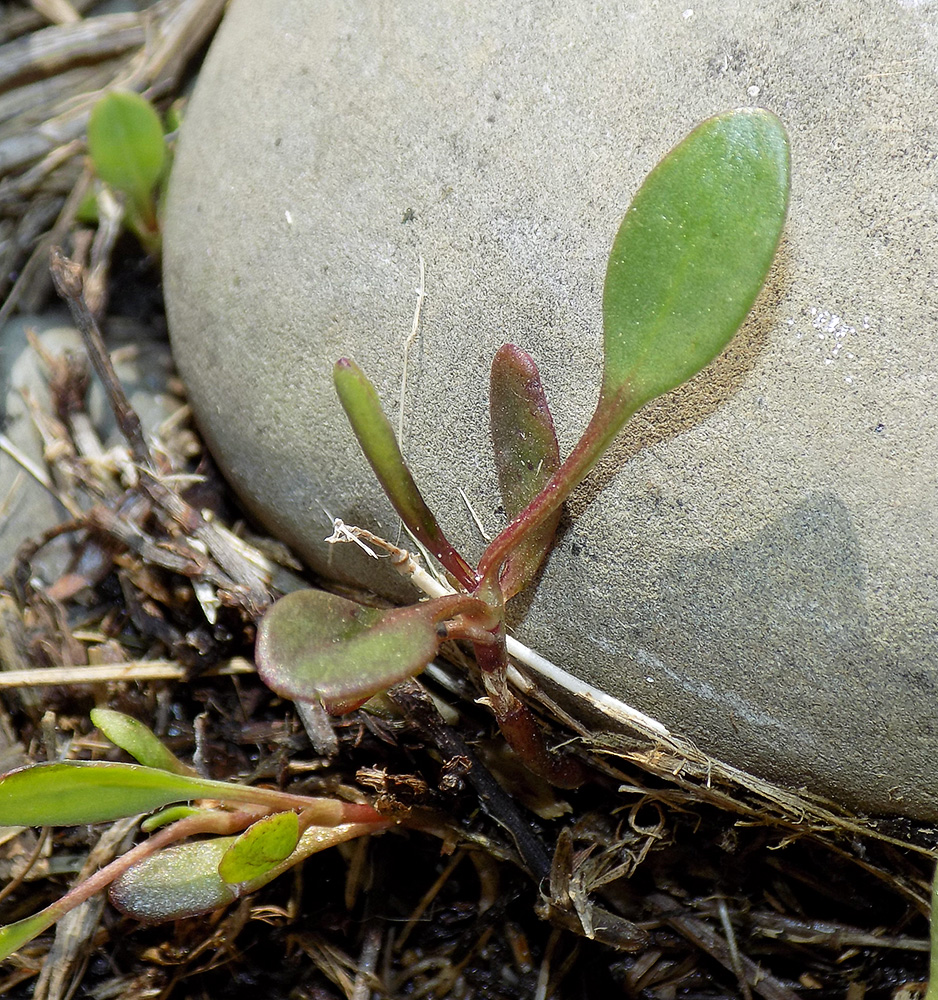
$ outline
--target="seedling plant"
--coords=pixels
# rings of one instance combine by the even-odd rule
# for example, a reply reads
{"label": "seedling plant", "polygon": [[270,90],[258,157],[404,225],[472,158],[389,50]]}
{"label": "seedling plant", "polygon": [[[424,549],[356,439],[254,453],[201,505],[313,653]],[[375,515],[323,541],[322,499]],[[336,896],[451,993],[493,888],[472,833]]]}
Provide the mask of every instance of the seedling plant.
{"label": "seedling plant", "polygon": [[123,202],[124,223],[149,253],[158,254],[161,246],[161,228],[159,216],[159,200],[171,163],[171,156],[159,114],[150,102],[136,93],[124,91],[110,91],[98,101],[90,114],[87,132],[89,157],[95,172],[101,181],[120,196]]}
{"label": "seedling plant", "polygon": [[563,462],[535,359],[515,345],[503,345],[494,356],[490,380],[490,428],[502,499],[511,523],[491,542],[475,567],[449,542],[415,483],[371,382],[353,360],[344,357],[334,367],[334,385],[353,431],[381,486],[409,532],[444,570],[455,591],[405,608],[377,610],[319,590],[296,590],[273,605],[260,625],[256,652],[259,673],[271,688],[291,698],[321,703],[332,714],[348,712],[389,687],[424,670],[446,640],[466,640],[474,647],[489,704],[507,741],[532,769],[561,787],[577,785],[583,774],[575,758],[551,751],[529,709],[508,688],[504,603],[530,585],[552,546],[563,502],[603,456],[629,418],[646,403],[693,377],[722,351],[749,311],[774,259],[788,205],[789,155],[786,133],[775,115],[760,109],[742,109],[715,116],[697,127],[656,166],[633,199],[612,245],[603,291],[604,369],[595,411],[573,452]]}
{"label": "seedling plant", "polygon": [[124,912],[143,921],[163,921],[214,910],[252,892],[316,852],[353,838],[384,830],[390,824],[369,805],[205,779],[176,757],[145,725],[120,712],[96,708],[91,718],[99,730],[136,760],[137,764],[95,761],[66,761],[33,765],[0,777],[0,826],[70,826],[106,822],[157,810],[141,824],[150,837],[82,882],[40,912],[0,928],[0,960],[7,957],[93,895],[109,889],[111,900]]}
{"label": "seedling plant", "polygon": [[[473,567],[447,539],[417,488],[371,383],[353,360],[341,359],[334,368],[334,385],[355,434],[383,489],[413,537],[443,568],[453,591],[406,608],[374,609],[319,590],[298,590],[276,602],[260,623],[256,653],[259,674],[272,689],[288,697],[321,704],[332,714],[347,712],[426,667],[446,640],[465,640],[473,646],[491,708],[508,742],[531,768],[561,786],[577,785],[583,776],[577,759],[551,751],[531,712],[507,685],[505,602],[531,585],[553,542],[563,502],[602,457],[628,419],[643,405],[695,375],[721,351],[744,320],[772,265],[787,210],[789,179],[788,143],[782,124],[768,111],[742,108],[704,121],[657,165],[634,197],[612,245],[603,292],[604,368],[595,411],[573,452],[562,462],[544,389],[533,357],[514,345],[503,345],[492,362],[490,386],[491,435],[502,498],[510,521]],[[370,806],[204,779],[172,755],[146,726],[103,708],[92,715],[97,728],[139,763],[68,761],[30,766],[0,777],[0,825],[59,826],[105,822],[159,809],[142,824],[150,837],[40,912],[0,929],[0,959],[9,955],[91,895],[109,888],[112,900],[124,911],[145,920],[164,920],[215,909],[259,887],[316,851],[351,838],[383,830],[389,822]],[[151,121],[153,156],[129,200],[148,226],[152,220],[142,192],[163,170]],[[95,132],[102,113],[88,128],[94,157]]]}

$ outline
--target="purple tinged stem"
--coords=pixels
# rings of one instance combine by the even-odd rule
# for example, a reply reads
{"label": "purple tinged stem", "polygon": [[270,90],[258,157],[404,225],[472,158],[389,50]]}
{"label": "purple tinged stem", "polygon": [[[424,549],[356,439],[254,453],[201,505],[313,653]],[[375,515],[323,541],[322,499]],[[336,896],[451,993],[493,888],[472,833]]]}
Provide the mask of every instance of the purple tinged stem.
{"label": "purple tinged stem", "polygon": [[183,819],[166,827],[92,875],[80,883],[58,900],[40,912],[46,916],[42,920],[39,913],[25,920],[35,921],[30,937],[35,937],[51,926],[76,907],[105,889],[133,866],[142,862],[158,851],[188,836],[204,833],[229,834],[245,828],[256,816],[251,812],[203,813]]}
{"label": "purple tinged stem", "polygon": [[498,576],[506,559],[528,534],[542,524],[559,507],[586,476],[610,445],[626,421],[636,410],[630,392],[621,391],[612,397],[601,396],[590,422],[574,449],[544,487],[521,512],[488,546],[478,565],[478,576],[483,580]]}
{"label": "purple tinged stem", "polygon": [[507,656],[504,627],[500,625],[493,633],[496,642],[489,644],[474,643],[474,652],[481,671],[486,694],[503,736],[528,768],[556,786],[564,788],[574,788],[582,784],[586,776],[585,769],[577,759],[561,751],[552,751],[532,712],[510,689],[507,682]]}

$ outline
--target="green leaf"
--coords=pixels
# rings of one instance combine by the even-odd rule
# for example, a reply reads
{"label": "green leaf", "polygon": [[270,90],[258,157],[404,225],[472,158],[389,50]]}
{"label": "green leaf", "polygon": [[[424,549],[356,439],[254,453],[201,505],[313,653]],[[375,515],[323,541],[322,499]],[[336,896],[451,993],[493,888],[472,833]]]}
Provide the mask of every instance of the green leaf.
{"label": "green leaf", "polygon": [[715,116],[699,125],[655,167],[633,199],[615,239],[608,264],[603,299],[605,361],[602,389],[603,400],[622,399],[630,412],[692,377],[718,355],[740,326],[762,286],[774,257],[787,211],[789,188],[789,148],[785,130],[775,115],[763,109],[742,109]]}
{"label": "green leaf", "polygon": [[349,359],[342,359],[336,363],[333,374],[336,391],[358,441],[385,493],[406,526],[426,549],[469,590],[475,581],[473,571],[446,538],[419,491],[402,455],[393,429],[383,412],[375,388],[355,362]]}
{"label": "green leaf", "polygon": [[300,834],[298,815],[292,811],[270,815],[259,820],[237,837],[222,857],[218,865],[218,872],[224,882],[231,884],[250,881],[260,877],[288,858],[297,846]]}
{"label": "green leaf", "polygon": [[789,151],[785,129],[774,115],[762,109],[741,109],[716,116],[700,124],[655,167],[633,199],[612,246],[604,288],[604,371],[599,401],[586,431],[545,489],[492,541],[479,563],[478,574],[488,580],[553,517],[557,509],[596,464],[631,415],[651,399],[691,378],[717,356],[739,328],[764,282],[775,255],[787,211],[789,187]]}
{"label": "green leaf", "polygon": [[529,354],[514,345],[505,344],[497,352],[492,362],[490,382],[490,424],[501,493],[509,519],[521,511],[546,484],[560,463],[559,447],[547,400],[536,364]]}
{"label": "green leaf", "polygon": [[333,715],[351,711],[388,686],[421,671],[435,654],[440,642],[433,622],[413,628],[407,620],[395,622],[395,613],[362,605],[330,593],[316,590],[297,590],[280,599],[266,613],[258,629],[255,655],[259,677],[274,691],[291,698],[321,702]]}
{"label": "green leaf", "polygon": [[97,196],[97,191],[91,190],[85,194],[80,203],[75,215],[75,220],[85,225],[97,226],[99,222],[99,214]]}
{"label": "green leaf", "polygon": [[229,836],[180,844],[167,848],[132,868],[113,883],[109,891],[111,902],[120,910],[138,919],[149,922],[158,922],[206,912],[228,904],[240,896],[242,888],[224,882],[218,872],[218,864],[237,838]]}
{"label": "green leaf", "polygon": [[[545,486],[560,464],[559,448],[553,422],[536,364],[531,356],[516,346],[506,344],[501,347],[493,359],[490,381],[490,426],[501,495],[508,519],[513,519]],[[502,574],[501,583],[505,599],[512,597],[531,583],[552,545],[561,513],[559,507],[552,517],[543,522],[537,530],[526,536],[522,544],[510,554]]]}
{"label": "green leaf", "polygon": [[331,714],[347,713],[390,686],[423,670],[451,633],[440,623],[467,611],[481,618],[491,611],[483,602],[465,595],[451,595],[405,608],[373,609],[319,590],[298,590],[284,596],[271,607],[259,625],[255,655],[260,678],[277,693],[299,700],[320,700]]}
{"label": "green leaf", "polygon": [[277,792],[175,774],[134,764],[85,761],[67,761],[34,765],[12,771],[0,777],[0,825],[29,826],[67,826],[108,821],[151,811],[169,804],[203,798],[276,804]]}
{"label": "green leaf", "polygon": [[191,776],[195,775],[194,770],[179,760],[145,724],[121,712],[104,708],[95,708],[90,712],[91,720],[106,738],[132,756],[142,765],[178,774]]}
{"label": "green leaf", "polygon": [[175,133],[180,129],[183,121],[183,112],[186,102],[186,98],[179,98],[172,103],[166,111],[165,116],[165,124],[167,133]]}
{"label": "green leaf", "polygon": [[68,761],[59,763],[40,764],[15,770],[0,778],[0,825],[40,826],[45,825],[66,826],[107,821],[146,812],[164,805],[210,794],[201,787],[194,787],[191,781],[165,772],[130,764],[103,762]]}
{"label": "green leaf", "polygon": [[161,810],[146,818],[140,825],[141,830],[146,833],[151,833],[178,821],[207,811],[186,805],[174,805]]}
{"label": "green leaf", "polygon": [[304,832],[295,850],[283,861],[255,878],[236,884],[225,882],[219,873],[219,865],[238,837],[224,837],[175,845],[164,850],[131,869],[115,881],[110,890],[111,901],[123,912],[142,921],[157,922],[203,913],[219,908],[264,885],[314,853],[361,835],[375,832],[375,825],[351,823],[332,827],[311,827]]}
{"label": "green leaf", "polygon": [[103,181],[127,196],[135,212],[147,220],[153,216],[153,190],[163,174],[167,154],[163,131],[158,114],[150,103],[134,92],[112,91],[100,99],[92,110],[88,124],[88,148],[95,171]]}
{"label": "green leaf", "polygon": [[31,916],[7,925],[0,927],[0,961],[4,960],[55,923],[62,915],[53,905]]}

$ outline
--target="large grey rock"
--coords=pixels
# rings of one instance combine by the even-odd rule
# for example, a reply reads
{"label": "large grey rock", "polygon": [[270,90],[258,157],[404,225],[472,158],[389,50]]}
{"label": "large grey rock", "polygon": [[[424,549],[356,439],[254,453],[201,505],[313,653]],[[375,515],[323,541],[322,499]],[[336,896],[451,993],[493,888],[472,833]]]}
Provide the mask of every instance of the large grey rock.
{"label": "large grey rock", "polygon": [[409,370],[404,445],[419,482],[456,542],[475,556],[484,546],[457,489],[462,487],[489,532],[502,526],[485,416],[487,367],[496,347],[509,338],[534,353],[541,366],[565,451],[575,442],[594,404],[600,366],[600,290],[609,243],[632,194],[654,162],[699,119],[729,107],[757,103],[777,111],[792,133],[794,177],[790,219],[775,273],[737,342],[693,383],[639,415],[610,458],[569,503],[569,522],[532,599],[515,613],[517,635],[554,661],[689,735],[709,752],[767,777],[806,786],[855,806],[938,819],[938,489],[935,127],[938,9],[911,2],[824,5],[672,2],[437,0],[285,0],[278,4],[235,0],[206,63],[184,127],[168,206],[165,281],[175,352],[209,445],[250,509],[322,572],[400,592],[400,583],[349,547],[326,548],[330,514],[395,537],[398,528],[335,403],[329,369],[341,354],[355,355],[394,412],[422,257],[427,291]]}

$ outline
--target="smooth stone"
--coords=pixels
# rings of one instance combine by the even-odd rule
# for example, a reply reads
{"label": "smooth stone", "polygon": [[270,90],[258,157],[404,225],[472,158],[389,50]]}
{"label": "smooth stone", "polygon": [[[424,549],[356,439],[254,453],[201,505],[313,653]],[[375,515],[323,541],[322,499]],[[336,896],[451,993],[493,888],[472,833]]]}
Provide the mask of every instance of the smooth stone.
{"label": "smooth stone", "polygon": [[648,169],[698,121],[728,107],[757,104],[776,110],[791,131],[794,172],[790,218],[776,267],[751,319],[728,351],[694,382],[642,412],[570,504],[563,533],[536,591],[513,612],[516,636],[556,663],[693,738],[707,752],[770,779],[808,788],[860,809],[938,819],[938,462],[935,129],[938,9],[910,2],[801,5],[782,0],[689,7],[685,3],[542,0],[515,6],[489,0],[412,3],[285,0],[276,7],[235,0],[202,71],[181,137],[167,211],[165,282],[174,352],[209,446],[250,510],[324,574],[402,594],[393,572],[349,546],[326,546],[332,515],[396,539],[399,529],[334,400],[330,376],[333,360],[349,353],[369,372],[395,422],[405,340],[411,331],[421,257],[426,267],[425,297],[408,370],[404,447],[417,479],[454,542],[476,558],[484,548],[460,488],[490,534],[504,525],[487,428],[487,368],[498,345],[510,339],[532,352],[541,366],[565,453],[572,447],[595,403],[601,363],[600,294],[608,246],[629,201]]}
{"label": "smooth stone", "polygon": [[[42,441],[23,396],[29,393],[43,412],[51,413],[46,370],[40,358],[27,339],[27,331],[35,333],[44,349],[51,355],[85,355],[81,337],[64,312],[54,311],[45,314],[19,316],[0,328],[0,400],[3,406],[2,430],[20,452],[41,469],[46,470]],[[108,331],[108,348],[134,346],[133,354],[115,362],[115,370],[141,420],[145,434],[151,434],[182,402],[170,393],[168,384],[173,368],[167,343],[133,321],[116,321]],[[0,523],[0,575],[7,572],[21,543],[34,538],[70,517],[55,498],[4,451],[0,450],[0,504],[4,505]],[[124,443],[96,377],[91,376],[86,410],[105,448]],[[68,548],[60,546],[47,566],[53,576],[61,571]]]}

